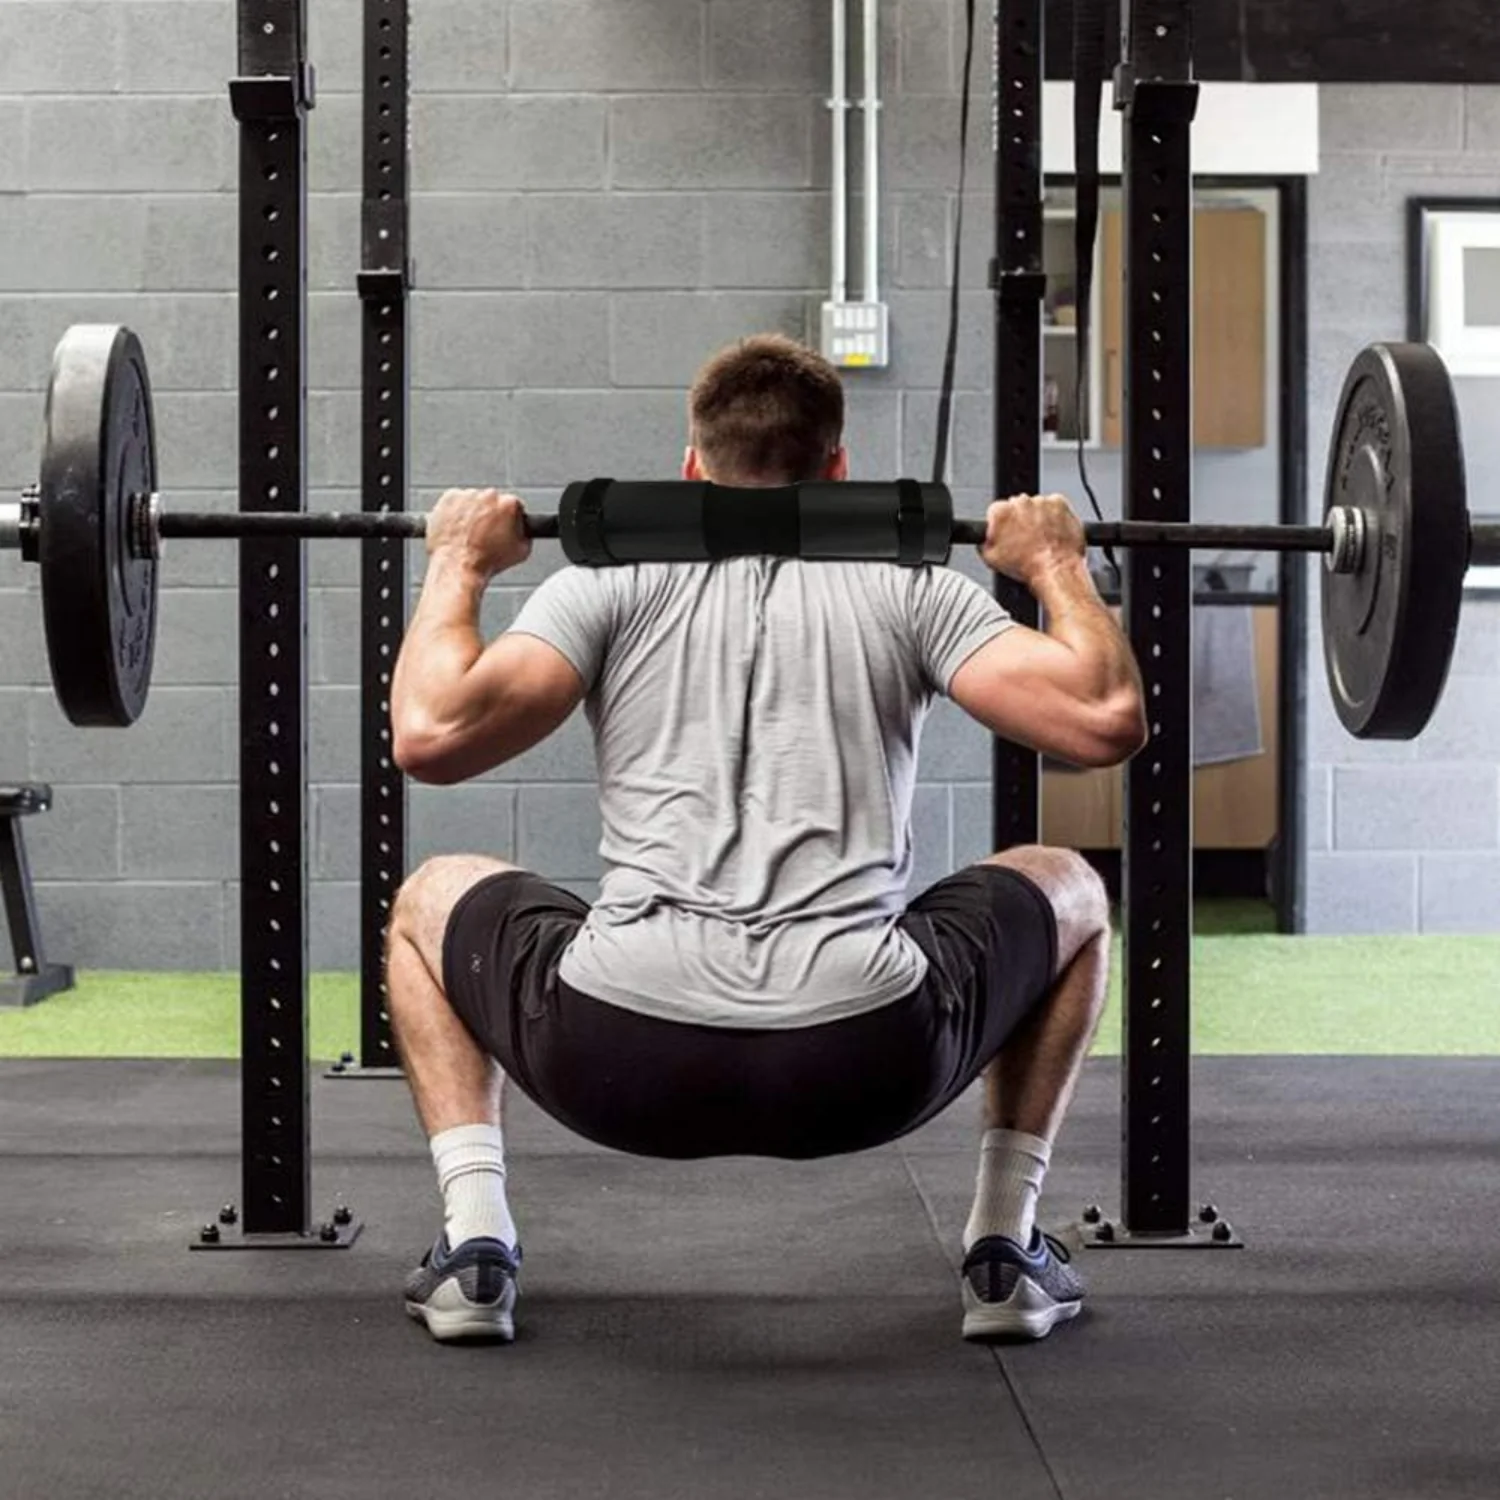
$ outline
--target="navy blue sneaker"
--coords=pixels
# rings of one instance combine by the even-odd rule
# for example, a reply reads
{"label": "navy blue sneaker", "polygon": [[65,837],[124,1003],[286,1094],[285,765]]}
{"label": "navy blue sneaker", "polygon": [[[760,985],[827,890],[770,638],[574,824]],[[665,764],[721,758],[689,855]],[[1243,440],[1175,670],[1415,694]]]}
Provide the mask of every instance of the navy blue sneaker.
{"label": "navy blue sneaker", "polygon": [[1072,1267],[1070,1251],[1058,1240],[1035,1229],[1029,1250],[1005,1237],[993,1236],[980,1239],[967,1253],[962,1266],[963,1336],[967,1339],[1042,1339],[1058,1323],[1075,1318],[1081,1310],[1085,1291],[1082,1280]]}
{"label": "navy blue sneaker", "polygon": [[485,1339],[508,1342],[514,1339],[514,1311],[518,1296],[516,1280],[521,1261],[520,1247],[513,1250],[495,1238],[470,1238],[454,1250],[448,1246],[445,1232],[406,1280],[405,1305],[408,1315],[424,1323],[435,1340]]}

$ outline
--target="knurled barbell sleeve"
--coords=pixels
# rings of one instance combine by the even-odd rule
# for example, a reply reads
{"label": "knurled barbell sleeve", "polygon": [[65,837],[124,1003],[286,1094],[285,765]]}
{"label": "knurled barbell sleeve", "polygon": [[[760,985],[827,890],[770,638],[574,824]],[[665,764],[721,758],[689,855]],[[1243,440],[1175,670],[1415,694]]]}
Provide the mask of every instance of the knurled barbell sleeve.
{"label": "knurled barbell sleeve", "polygon": [[1500,522],[1477,522],[1472,523],[1470,561],[1471,566],[1500,567]]}

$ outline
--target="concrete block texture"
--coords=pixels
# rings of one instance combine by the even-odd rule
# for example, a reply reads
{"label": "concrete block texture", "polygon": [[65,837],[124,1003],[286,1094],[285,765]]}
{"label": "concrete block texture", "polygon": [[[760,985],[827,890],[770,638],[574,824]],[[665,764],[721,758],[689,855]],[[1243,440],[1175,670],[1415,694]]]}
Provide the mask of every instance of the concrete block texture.
{"label": "concrete block texture", "polygon": [[138,289],[143,283],[147,258],[148,201],[137,196],[28,195],[7,206],[0,220],[0,291],[113,291]]}
{"label": "concrete block texture", "polygon": [[158,196],[146,195],[137,200],[145,217],[143,260],[140,285],[147,290],[181,292],[205,290],[231,290],[236,286],[238,199],[230,192]]}
{"label": "concrete block texture", "polygon": [[[233,186],[236,160],[234,125],[225,97],[38,97],[28,102],[25,134],[27,183],[50,191],[105,192],[151,191],[169,183],[175,191],[217,192]],[[31,9],[26,6],[5,6],[6,12]]]}
{"label": "concrete block texture", "polygon": [[591,97],[507,97],[487,96],[417,96],[412,103],[412,170],[414,191],[499,191],[598,188],[604,186],[607,102]]}
{"label": "concrete block texture", "polygon": [[1483,156],[1500,155],[1500,85],[1475,85],[1464,89],[1465,125],[1464,145],[1467,152]]}
{"label": "concrete block texture", "polygon": [[[524,238],[524,250],[516,252],[512,241],[513,267],[532,288],[582,288],[613,289],[697,287],[705,274],[704,221],[706,207],[717,202],[717,197],[701,199],[691,194],[652,193],[533,194],[517,200],[507,222]],[[708,276],[711,285],[733,285],[733,279],[715,275],[710,254]]]}
{"label": "concrete block texture", "polygon": [[511,400],[513,428],[512,483],[524,491],[528,486],[554,489],[578,478],[604,474],[627,475],[676,474],[687,438],[685,396],[679,388],[670,391],[572,392],[520,391]]}
{"label": "concrete block texture", "polygon": [[[1310,244],[1345,244],[1372,240],[1399,241],[1404,233],[1404,223],[1400,209],[1386,201],[1384,161],[1375,151],[1323,152],[1320,173],[1308,183],[1308,223]],[[1317,257],[1310,258],[1310,269],[1318,264]]]}
{"label": "concrete block texture", "polygon": [[953,868],[958,869],[987,858],[995,852],[993,836],[993,793],[988,782],[953,784],[950,788],[953,831]]}
{"label": "concrete block texture", "polygon": [[0,663],[0,680],[7,685],[22,686],[49,683],[50,679],[39,593],[17,589],[0,592]]}
{"label": "concrete block texture", "polygon": [[[316,70],[316,84],[320,103],[336,93],[358,93],[362,86],[365,5],[362,0],[313,0],[307,12],[307,41],[308,55]],[[412,52],[418,49],[417,16],[413,15]]]}
{"label": "concrete block texture", "polygon": [[1420,921],[1423,933],[1493,933],[1500,918],[1500,855],[1424,853],[1419,860]]}
{"label": "concrete block texture", "polygon": [[228,783],[236,772],[238,730],[231,723],[229,696],[222,687],[188,687],[154,686],[138,723],[123,732],[82,731],[67,722],[57,707],[50,687],[34,690],[27,704],[32,776],[52,783],[113,784],[133,789],[136,784]]}
{"label": "concrete block texture", "polygon": [[953,829],[948,785],[920,784],[914,789],[912,809],[913,865],[907,889],[908,900],[951,872],[953,865]]}
{"label": "concrete block texture", "polygon": [[504,0],[434,0],[433,4],[413,8],[411,18],[413,89],[424,92],[497,92],[507,87],[507,6]]}
{"label": "concrete block texture", "polygon": [[120,295],[73,292],[61,295],[31,293],[0,295],[0,389],[44,391],[50,379],[55,347],[70,325],[85,322],[112,323],[127,322],[144,343],[154,393],[230,389],[235,374],[234,303],[228,296],[135,295],[123,303]]}
{"label": "concrete block texture", "polygon": [[238,594],[234,589],[168,587],[160,593],[157,639],[152,678],[153,686],[215,686],[231,680],[238,674],[239,632]]}
{"label": "concrete block texture", "polygon": [[1493,762],[1481,765],[1341,766],[1335,769],[1333,784],[1333,839],[1335,851],[1377,850],[1500,849],[1500,773]]}
{"label": "concrete block texture", "polygon": [[1327,151],[1411,151],[1458,152],[1464,147],[1465,89],[1439,85],[1323,85],[1320,89],[1320,146]]}
{"label": "concrete block texture", "polygon": [[609,302],[602,294],[575,291],[566,293],[448,293],[414,298],[412,313],[414,335],[413,380],[422,390],[598,387],[609,382]]}
{"label": "concrete block texture", "polygon": [[8,779],[19,780],[33,776],[29,729],[29,701],[32,695],[31,689],[24,686],[0,686],[0,775]]}
{"label": "concrete block texture", "polygon": [[0,94],[109,94],[122,87],[122,48],[127,12],[151,10],[152,6],[112,3],[108,0],[34,0],[0,6]]}
{"label": "concrete block texture", "polygon": [[[217,96],[228,111],[228,82],[238,71],[234,7],[228,0],[126,0],[103,8],[120,13],[123,34],[121,86],[132,94],[207,94]],[[310,7],[310,18],[316,18],[329,1],[319,0]]]}
{"label": "concrete block texture", "polygon": [[517,92],[563,91],[572,93],[683,89],[696,89],[701,83],[705,8],[701,0],[510,0],[509,86]]}
{"label": "concrete block texture", "polygon": [[831,209],[825,192],[709,193],[702,200],[705,226],[703,280],[707,286],[717,288],[781,288],[820,293],[831,282],[832,268],[830,253]]}
{"label": "concrete block texture", "polygon": [[741,0],[708,0],[707,86],[711,89],[739,89],[794,93],[827,93],[831,76],[831,30],[826,9],[815,5],[747,5]]}
{"label": "concrete block texture", "polygon": [[134,786],[122,797],[120,842],[122,871],[127,880],[178,879],[232,880],[239,874],[240,797],[237,785]]}
{"label": "concrete block texture", "polygon": [[81,880],[114,880],[122,875],[122,806],[128,791],[118,786],[59,786],[53,786],[53,803],[48,812],[25,819],[21,826],[34,882],[62,877]]}
{"label": "concrete block texture", "polygon": [[1305,903],[1307,932],[1325,934],[1409,933],[1419,931],[1418,880],[1419,856],[1411,853],[1381,854],[1312,851],[1307,856]]}
{"label": "concrete block texture", "polygon": [[518,863],[551,879],[597,880],[604,870],[598,853],[602,827],[597,787],[592,781],[582,784],[542,786],[522,784],[517,790],[516,819],[516,848]]}
{"label": "concrete block texture", "polygon": [[766,188],[806,188],[813,185],[813,123],[825,114],[810,98],[788,95],[621,96],[610,104],[611,186],[624,189],[694,189],[708,191]]}
{"label": "concrete block texture", "polygon": [[40,922],[49,954],[80,969],[151,970],[216,970],[225,966],[227,957],[224,936],[225,887],[221,883],[180,880],[165,882],[121,881],[36,881]]}
{"label": "concrete block texture", "polygon": [[0,137],[12,144],[12,149],[0,154],[0,192],[16,193],[28,187],[26,137],[30,122],[25,101],[18,98],[0,99]]}
{"label": "concrete block texture", "polygon": [[1454,677],[1484,677],[1492,679],[1500,675],[1500,604],[1473,600],[1467,603],[1461,616],[1451,670]]}
{"label": "concrete block texture", "polygon": [[[430,192],[416,196],[411,207],[411,245],[417,264],[418,283],[423,289],[482,290],[519,288],[527,284],[548,285],[546,281],[528,281],[528,214],[533,204],[548,200],[510,193],[467,194]],[[592,203],[605,201],[595,195],[584,201]]]}
{"label": "concrete block texture", "polygon": [[615,296],[611,304],[610,371],[615,386],[662,387],[685,391],[707,356],[751,332],[782,333],[803,341],[808,337],[809,303],[805,296],[794,293],[689,294],[646,292]]}
{"label": "concrete block texture", "polygon": [[902,93],[945,94],[956,91],[961,84],[960,71],[962,44],[958,26],[959,9],[947,0],[898,0],[896,14],[898,70],[897,85]]}

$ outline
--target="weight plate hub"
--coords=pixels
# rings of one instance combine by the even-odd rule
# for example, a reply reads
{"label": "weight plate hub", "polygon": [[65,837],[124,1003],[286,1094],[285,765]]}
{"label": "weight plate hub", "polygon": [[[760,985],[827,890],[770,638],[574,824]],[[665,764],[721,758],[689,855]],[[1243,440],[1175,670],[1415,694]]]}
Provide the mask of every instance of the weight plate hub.
{"label": "weight plate hub", "polygon": [[1326,512],[1339,505],[1357,506],[1365,516],[1364,556],[1354,573],[1323,575],[1322,616],[1327,675],[1338,718],[1351,735],[1367,739],[1410,739],[1422,732],[1442,695],[1457,633],[1470,539],[1460,428],[1451,380],[1440,357],[1426,344],[1378,344],[1361,351],[1346,378],[1335,423],[1326,490]]}
{"label": "weight plate hub", "polygon": [[156,458],[149,377],[141,344],[131,331],[114,325],[80,325],[69,329],[57,347],[47,398],[38,505],[40,578],[48,653],[57,699],[73,724],[127,726],[136,721],[145,705],[153,663],[158,593],[157,562],[138,555],[130,536],[133,497],[156,493]]}

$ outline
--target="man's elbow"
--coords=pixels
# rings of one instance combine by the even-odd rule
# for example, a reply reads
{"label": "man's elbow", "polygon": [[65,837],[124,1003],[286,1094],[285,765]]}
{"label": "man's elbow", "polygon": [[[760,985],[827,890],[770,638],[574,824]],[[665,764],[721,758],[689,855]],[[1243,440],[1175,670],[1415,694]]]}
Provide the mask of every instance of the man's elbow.
{"label": "man's elbow", "polygon": [[404,775],[417,782],[435,785],[448,785],[462,779],[454,762],[450,738],[420,725],[395,723],[393,727],[391,756],[396,766]]}
{"label": "man's elbow", "polygon": [[1090,718],[1076,764],[1093,769],[1109,768],[1127,762],[1149,743],[1150,733],[1143,701],[1139,693],[1132,690],[1115,696],[1096,706]]}

